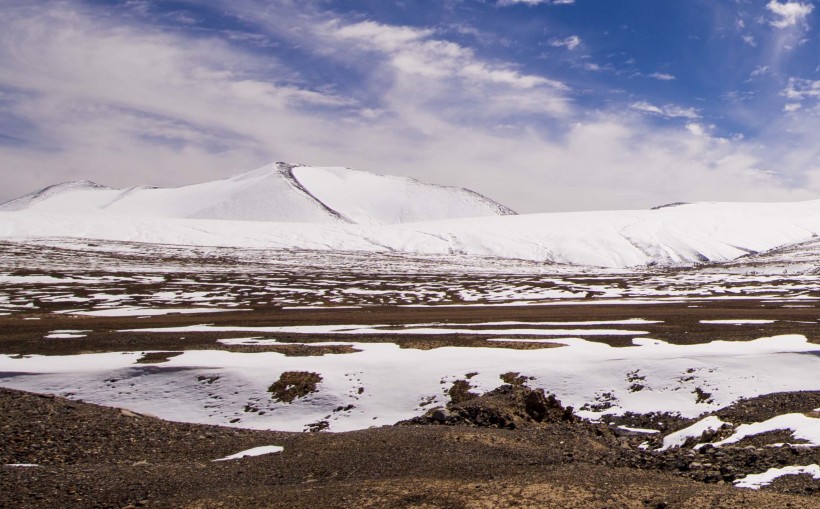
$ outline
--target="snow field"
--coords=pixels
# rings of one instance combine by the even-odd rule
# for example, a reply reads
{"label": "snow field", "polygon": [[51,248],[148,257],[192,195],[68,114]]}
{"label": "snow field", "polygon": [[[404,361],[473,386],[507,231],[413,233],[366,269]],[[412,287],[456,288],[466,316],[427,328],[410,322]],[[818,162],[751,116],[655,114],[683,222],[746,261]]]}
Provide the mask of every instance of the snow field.
{"label": "snow field", "polygon": [[[820,367],[816,347],[801,336],[787,335],[740,343],[719,341],[694,345],[673,345],[651,339],[634,339],[635,346],[617,348],[576,338],[561,338],[564,347],[529,350],[446,347],[429,350],[402,349],[391,343],[349,343],[357,352],[305,357],[289,357],[276,353],[239,353],[220,351],[189,351],[156,365],[135,364],[143,353],[111,353],[68,356],[29,356],[22,358],[0,355],[0,385],[37,392],[71,393],[86,401],[129,408],[173,420],[302,432],[309,424],[327,419],[330,431],[345,431],[393,423],[421,414],[429,407],[446,403],[446,393],[453,381],[477,372],[468,382],[479,392],[493,389],[502,383],[498,375],[512,371],[535,378],[529,384],[553,393],[583,417],[595,418],[605,413],[679,412],[686,417],[694,417],[741,399],[781,391],[820,390],[820,382],[815,375]],[[317,391],[289,404],[274,402],[266,390],[285,371],[308,371],[323,377]],[[634,390],[631,374],[638,369],[643,390]],[[711,393],[709,400],[698,402],[697,389]],[[604,402],[609,406],[598,411],[584,405]]]}
{"label": "snow field", "polygon": [[487,217],[389,225],[363,225],[319,223],[296,223],[226,220],[43,214],[32,211],[0,212],[0,238],[17,239],[52,237],[82,238],[183,245],[283,249],[420,253],[430,255],[462,254],[616,268],[641,266],[652,263],[667,264],[690,264],[706,260],[727,261],[748,254],[808,240],[820,232],[820,201],[776,204],[732,203],[697,204],[658,210],[538,214]]}

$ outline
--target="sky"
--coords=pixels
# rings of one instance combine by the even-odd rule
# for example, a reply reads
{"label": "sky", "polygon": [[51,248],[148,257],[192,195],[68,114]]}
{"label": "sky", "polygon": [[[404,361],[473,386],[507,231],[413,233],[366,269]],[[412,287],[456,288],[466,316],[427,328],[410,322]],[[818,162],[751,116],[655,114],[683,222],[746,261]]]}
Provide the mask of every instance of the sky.
{"label": "sky", "polygon": [[820,0],[291,0],[0,0],[0,202],[58,182],[83,179],[118,188],[140,185],[175,186],[229,177],[278,160],[318,166],[341,166],[473,189],[522,213],[645,208],[680,201],[787,201],[820,199]]}

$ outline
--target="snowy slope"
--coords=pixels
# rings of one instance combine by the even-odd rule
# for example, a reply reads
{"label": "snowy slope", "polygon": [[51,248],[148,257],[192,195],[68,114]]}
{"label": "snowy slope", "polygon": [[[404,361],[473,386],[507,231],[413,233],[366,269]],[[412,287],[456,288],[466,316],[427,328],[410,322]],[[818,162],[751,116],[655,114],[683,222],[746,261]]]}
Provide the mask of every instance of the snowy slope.
{"label": "snowy slope", "polygon": [[69,237],[186,245],[227,246],[278,249],[302,249],[479,255],[605,267],[631,267],[652,264],[687,264],[706,261],[727,261],[752,253],[807,241],[820,233],[820,200],[795,203],[714,203],[692,204],[655,210],[540,214],[489,217],[388,225],[360,225],[339,223],[311,224],[124,217],[41,214],[30,211],[0,212],[0,238],[19,240],[34,237]]}
{"label": "snowy slope", "polygon": [[26,211],[34,213],[89,214],[105,217],[127,216],[142,217],[321,223],[351,222],[373,224],[445,219],[514,213],[508,209],[471,191],[425,184],[409,179],[383,176],[344,168],[314,168],[275,163],[253,171],[222,180],[167,189],[140,187],[123,190],[112,189],[89,182],[72,182],[50,187],[0,205],[0,211]]}
{"label": "snowy slope", "polygon": [[92,213],[117,196],[120,191],[88,181],[75,181],[53,185],[7,202],[0,205],[0,211],[12,211],[29,210],[47,213]]}
{"label": "snowy slope", "polygon": [[487,198],[466,189],[425,184],[409,178],[386,176],[344,168],[322,167],[294,167],[293,175],[314,197],[352,222],[362,224],[384,223],[389,224],[498,215],[512,215],[513,211]]}

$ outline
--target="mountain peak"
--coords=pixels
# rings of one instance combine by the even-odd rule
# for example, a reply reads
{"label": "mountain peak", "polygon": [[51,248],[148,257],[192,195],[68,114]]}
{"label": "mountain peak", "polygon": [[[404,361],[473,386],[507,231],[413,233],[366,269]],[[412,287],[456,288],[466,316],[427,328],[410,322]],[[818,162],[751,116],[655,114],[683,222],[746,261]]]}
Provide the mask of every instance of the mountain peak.
{"label": "mountain peak", "polygon": [[280,161],[221,180],[167,189],[140,186],[117,190],[87,181],[70,182],[52,186],[0,205],[0,210],[58,213],[75,213],[155,217],[287,222],[387,224],[514,214],[511,210],[477,193],[461,188],[427,184],[411,178],[382,175],[365,171],[340,167],[312,167]]}

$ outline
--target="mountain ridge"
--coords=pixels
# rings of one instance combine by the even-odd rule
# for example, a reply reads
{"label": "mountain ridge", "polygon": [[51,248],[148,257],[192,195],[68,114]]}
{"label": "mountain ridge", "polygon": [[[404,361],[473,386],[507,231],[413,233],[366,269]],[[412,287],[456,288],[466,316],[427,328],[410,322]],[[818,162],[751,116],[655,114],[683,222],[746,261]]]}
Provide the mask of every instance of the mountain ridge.
{"label": "mountain ridge", "polygon": [[77,213],[101,215],[280,222],[384,224],[515,214],[511,209],[475,192],[463,188],[427,184],[411,178],[389,176],[342,167],[317,167],[277,162],[254,170],[218,180],[170,188],[139,186],[123,189],[115,189],[88,181],[74,181],[51,186],[0,204],[0,211],[24,211],[67,214]]}
{"label": "mountain ridge", "polygon": [[640,210],[573,212],[513,215],[502,205],[463,189],[423,184],[404,177],[391,177],[338,167],[311,167],[279,163],[217,181],[169,189],[135,188],[116,190],[88,182],[63,184],[35,192],[0,207],[0,237],[13,240],[54,237],[197,246],[215,246],[278,250],[314,250],[348,252],[384,252],[435,255],[460,255],[528,260],[552,264],[622,268],[653,266],[687,266],[706,263],[721,263],[787,246],[796,246],[777,257],[778,264],[801,260],[801,270],[813,270],[817,248],[808,241],[820,235],[820,200],[777,203],[697,203]]}

